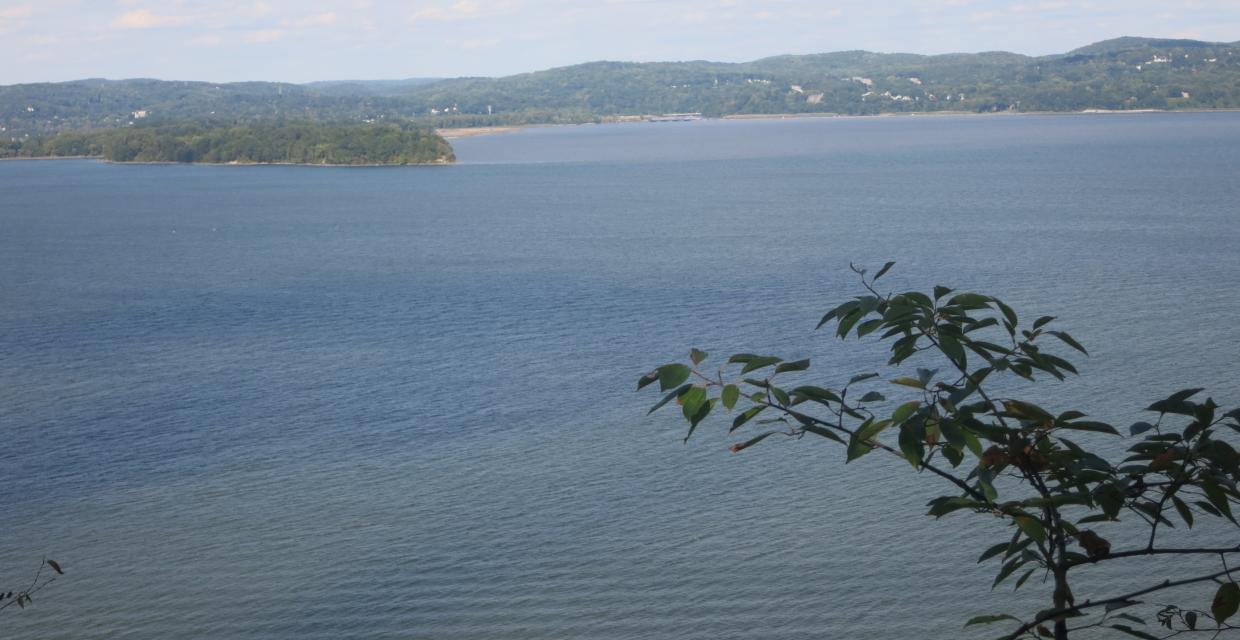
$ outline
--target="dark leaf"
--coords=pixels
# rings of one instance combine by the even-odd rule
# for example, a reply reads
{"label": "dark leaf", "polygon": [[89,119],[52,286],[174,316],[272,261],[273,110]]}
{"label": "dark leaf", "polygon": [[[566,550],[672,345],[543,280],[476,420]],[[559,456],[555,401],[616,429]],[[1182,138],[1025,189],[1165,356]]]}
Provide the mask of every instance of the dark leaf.
{"label": "dark leaf", "polygon": [[889,261],[874,275],[871,281],[872,282],[876,281],[888,272],[896,263],[893,261]]}
{"label": "dark leaf", "polygon": [[1052,316],[1042,316],[1037,319],[1033,324],[1033,330],[1035,331],[1043,326],[1044,326],[1056,318]]}
{"label": "dark leaf", "polygon": [[733,424],[729,432],[730,433],[741,427],[747,422],[760,413],[767,407],[763,406],[755,406],[748,409],[739,415],[733,420]]}
{"label": "dark leaf", "polygon": [[1001,615],[986,615],[976,616],[968,620],[968,622],[964,625],[965,627],[982,624],[991,624],[997,622],[1008,620],[1020,622],[1018,619],[1010,615],[1003,614]]}
{"label": "dark leaf", "polygon": [[1038,519],[1028,516],[1018,516],[1015,521],[1020,530],[1028,536],[1041,544],[1045,544],[1046,538],[1046,533],[1042,524]]}
{"label": "dark leaf", "polygon": [[1060,331],[1048,331],[1047,333],[1059,339],[1066,344],[1076,350],[1086,355],[1089,355],[1086,349],[1066,332]]}
{"label": "dark leaf", "polygon": [[1213,600],[1211,607],[1211,612],[1216,621],[1220,626],[1229,618],[1237,612],[1238,607],[1240,607],[1240,585],[1234,582],[1228,582],[1220,586]]}
{"label": "dark leaf", "polygon": [[690,354],[690,358],[694,365],[698,365],[707,358],[708,354],[695,348],[692,348]]}
{"label": "dark leaf", "polygon": [[50,568],[51,568],[58,574],[63,575],[64,572],[58,562],[49,559],[45,561]]}
{"label": "dark leaf", "polygon": [[667,394],[648,411],[648,415],[665,405],[673,399],[693,388],[693,385],[689,384],[685,384]]}
{"label": "dark leaf", "polygon": [[741,372],[743,374],[778,363],[782,362],[782,359],[777,357],[763,357],[759,356],[747,361]]}
{"label": "dark leaf", "polygon": [[783,363],[778,365],[775,370],[776,374],[787,372],[800,371],[807,370],[810,366],[810,359],[803,359],[798,361]]}
{"label": "dark leaf", "polygon": [[1143,631],[1135,629],[1126,625],[1114,624],[1109,627],[1129,635],[1147,640],[1161,640],[1159,637]]}
{"label": "dark leaf", "polygon": [[779,432],[771,431],[756,436],[745,442],[732,445],[729,450],[733,453],[736,453],[752,446],[760,442],[770,436]]}
{"label": "dark leaf", "polygon": [[848,386],[866,380],[879,377],[879,374],[875,373],[866,373],[854,376],[848,381]]}

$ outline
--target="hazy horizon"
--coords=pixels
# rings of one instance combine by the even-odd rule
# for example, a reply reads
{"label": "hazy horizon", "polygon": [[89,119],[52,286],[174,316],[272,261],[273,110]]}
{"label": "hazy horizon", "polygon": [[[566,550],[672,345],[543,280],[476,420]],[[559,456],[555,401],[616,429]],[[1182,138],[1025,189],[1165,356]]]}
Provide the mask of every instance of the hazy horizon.
{"label": "hazy horizon", "polygon": [[1033,56],[1060,53],[1088,44],[1125,35],[1230,42],[1240,34],[1240,3],[1188,1],[1172,10],[1154,0],[1077,2],[1064,0],[997,1],[993,0],[896,0],[880,4],[849,0],[827,4],[803,0],[690,0],[669,3],[644,0],[610,0],[593,4],[571,0],[456,0],[408,3],[391,0],[144,1],[136,0],[90,3],[80,0],[0,1],[0,55],[16,63],[0,71],[0,84],[72,81],[86,78],[293,82],[503,76],[600,60],[643,62],[689,60],[741,62],[773,56],[855,50],[923,54],[1005,51]]}

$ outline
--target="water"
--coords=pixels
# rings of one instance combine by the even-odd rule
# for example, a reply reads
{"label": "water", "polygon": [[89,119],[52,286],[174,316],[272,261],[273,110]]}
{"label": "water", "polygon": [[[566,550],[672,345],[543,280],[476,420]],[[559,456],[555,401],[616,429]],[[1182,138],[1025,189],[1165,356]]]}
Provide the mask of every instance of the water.
{"label": "water", "polygon": [[[2,618],[3,635],[22,638],[412,638],[420,639],[957,637],[968,616],[1005,610],[1028,612],[1046,588],[1035,584],[1023,599],[987,589],[995,567],[972,564],[980,550],[1007,535],[998,522],[924,518],[921,505],[940,487],[877,455],[844,468],[841,450],[825,442],[773,442],[733,457],[721,422],[710,423],[687,446],[675,415],[642,416],[656,394],[632,392],[636,376],[697,346],[717,354],[744,350],[815,359],[814,380],[834,384],[886,361],[873,346],[837,342],[811,330],[823,311],[857,291],[846,265],[900,263],[885,280],[892,289],[946,283],[1000,295],[1029,316],[1055,314],[1091,351],[1079,383],[1030,391],[1056,409],[1079,407],[1123,425],[1151,400],[1186,386],[1208,386],[1219,401],[1240,402],[1238,287],[1240,283],[1240,113],[1094,117],[894,118],[616,125],[541,129],[455,141],[460,167],[345,169],[261,167],[117,166],[85,161],[0,162],[0,581],[15,587],[44,554],[61,561],[69,575],[36,597],[35,608]],[[1150,574],[1135,568],[1094,577],[1107,594]]]}

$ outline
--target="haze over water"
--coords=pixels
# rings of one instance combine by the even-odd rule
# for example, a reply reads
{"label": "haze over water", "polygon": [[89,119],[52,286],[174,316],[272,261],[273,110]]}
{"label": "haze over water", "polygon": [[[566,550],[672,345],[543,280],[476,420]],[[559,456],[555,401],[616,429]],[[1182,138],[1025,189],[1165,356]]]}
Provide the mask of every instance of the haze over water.
{"label": "haze over water", "polygon": [[[1052,117],[811,119],[563,127],[456,140],[457,167],[360,169],[112,165],[88,161],[0,162],[0,522],[0,567],[15,585],[43,554],[61,561],[69,574],[4,624],[5,636],[52,638],[599,638],[950,638],[971,615],[1027,609],[1040,585],[1018,599],[986,589],[997,566],[972,563],[1005,529],[960,514],[936,522],[920,514],[938,488],[900,461],[871,456],[844,468],[842,449],[824,441],[770,442],[739,455],[727,454],[722,420],[708,421],[686,446],[677,415],[643,416],[657,394],[632,392],[637,376],[698,346],[717,355],[746,351],[814,359],[808,379],[835,386],[886,361],[881,349],[811,331],[823,312],[858,291],[847,264],[899,263],[883,282],[892,290],[948,284],[998,295],[1028,318],[1054,314],[1091,352],[1077,385],[1046,383],[1030,393],[1053,409],[1082,408],[1125,429],[1148,403],[1183,387],[1204,386],[1224,405],[1240,403],[1240,304],[1240,113]],[[1095,575],[1118,592],[1146,571]]]}

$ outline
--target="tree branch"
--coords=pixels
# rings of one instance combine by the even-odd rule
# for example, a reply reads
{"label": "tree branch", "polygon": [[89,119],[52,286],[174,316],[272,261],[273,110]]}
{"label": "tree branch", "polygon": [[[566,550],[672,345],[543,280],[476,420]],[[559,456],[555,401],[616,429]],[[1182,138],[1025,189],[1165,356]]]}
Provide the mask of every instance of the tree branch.
{"label": "tree branch", "polygon": [[1014,640],[1045,621],[1052,619],[1062,618],[1069,615],[1081,613],[1085,610],[1115,603],[1127,602],[1139,596],[1169,588],[1201,582],[1212,581],[1224,576],[1229,576],[1234,570],[1226,569],[1212,574],[1176,581],[1165,580],[1159,584],[1122,595],[1099,600],[1087,600],[1080,604],[1054,609],[1040,613],[1032,622],[1026,623],[1012,633],[1003,637],[1003,640]]}

